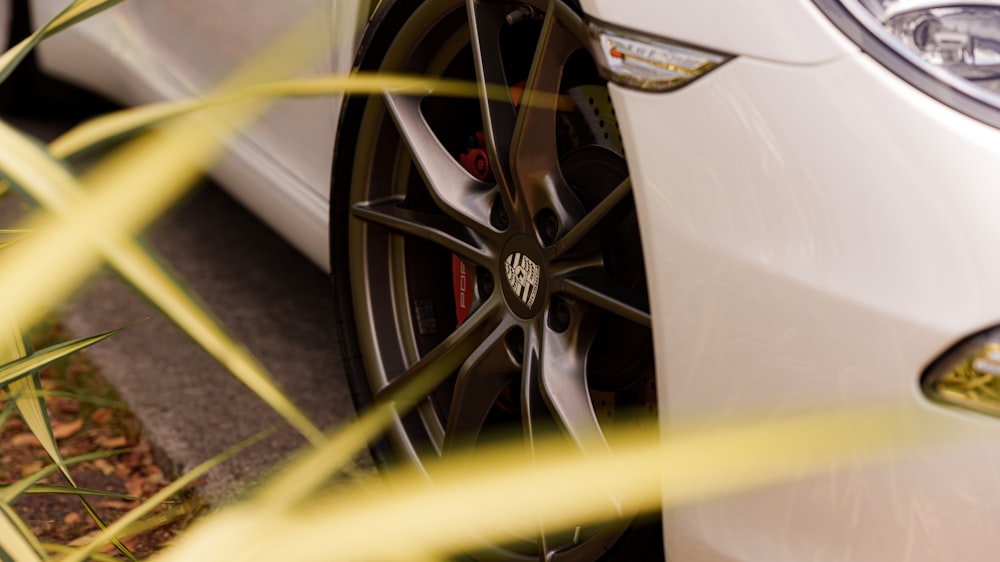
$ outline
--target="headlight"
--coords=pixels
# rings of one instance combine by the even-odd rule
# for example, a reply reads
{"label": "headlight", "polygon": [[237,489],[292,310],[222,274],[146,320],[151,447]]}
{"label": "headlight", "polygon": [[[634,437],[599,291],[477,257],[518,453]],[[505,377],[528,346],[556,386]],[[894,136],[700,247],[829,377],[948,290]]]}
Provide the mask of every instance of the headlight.
{"label": "headlight", "polygon": [[963,2],[936,0],[814,0],[824,13],[865,51],[901,77],[941,101],[971,116],[996,126],[1000,126],[1000,0],[981,0],[977,2]]}

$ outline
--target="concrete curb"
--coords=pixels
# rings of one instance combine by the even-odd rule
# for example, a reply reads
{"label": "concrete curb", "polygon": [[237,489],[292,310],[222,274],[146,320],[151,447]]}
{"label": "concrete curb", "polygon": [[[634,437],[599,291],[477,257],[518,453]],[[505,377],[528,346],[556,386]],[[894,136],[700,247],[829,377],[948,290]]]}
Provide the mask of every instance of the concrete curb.
{"label": "concrete curb", "polygon": [[[152,231],[152,245],[240,340],[267,366],[284,390],[322,429],[352,421],[354,413],[334,333],[335,312],[328,277],[217,188],[211,187],[200,190]],[[140,419],[167,472],[180,474],[249,437],[274,426],[283,426],[281,420],[259,399],[114,276],[106,273],[100,275],[61,314],[65,327],[76,336],[92,334],[149,319],[91,349],[90,355]],[[305,443],[292,429],[285,428],[211,472],[199,493],[213,505],[229,500]]]}

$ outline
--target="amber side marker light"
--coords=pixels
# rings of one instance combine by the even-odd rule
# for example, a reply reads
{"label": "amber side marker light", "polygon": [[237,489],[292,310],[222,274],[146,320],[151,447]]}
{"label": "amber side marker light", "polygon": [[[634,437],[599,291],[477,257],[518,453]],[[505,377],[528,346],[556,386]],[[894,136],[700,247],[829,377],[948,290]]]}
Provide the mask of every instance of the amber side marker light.
{"label": "amber side marker light", "polygon": [[934,401],[993,416],[1000,417],[1000,329],[994,329],[966,339],[952,348],[930,366],[922,377],[921,386],[926,396]]}
{"label": "amber side marker light", "polygon": [[652,37],[638,32],[614,27],[600,22],[593,21],[589,24],[592,46],[597,60],[605,77],[618,84],[632,88],[651,91],[667,91],[679,88],[707,73],[729,60],[731,56],[676,42],[663,38]]}

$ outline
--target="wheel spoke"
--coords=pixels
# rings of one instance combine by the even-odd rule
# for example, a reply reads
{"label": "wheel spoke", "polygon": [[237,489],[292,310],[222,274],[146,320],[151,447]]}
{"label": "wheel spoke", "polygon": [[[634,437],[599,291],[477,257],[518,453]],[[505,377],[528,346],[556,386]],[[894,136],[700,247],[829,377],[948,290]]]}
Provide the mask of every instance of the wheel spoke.
{"label": "wheel spoke", "polygon": [[[544,402],[539,382],[541,374],[541,334],[543,330],[540,326],[534,325],[525,333],[522,366],[521,395],[521,406],[523,431],[529,455],[533,460],[536,454],[535,445],[536,439],[546,432],[541,428],[551,420]],[[549,548],[543,519],[539,515],[538,520],[537,541],[540,560],[549,560]]]}
{"label": "wheel spoke", "polygon": [[400,416],[425,398],[445,380],[459,369],[496,328],[499,323],[499,299],[490,299],[474,314],[454,332],[405,371],[376,393],[375,402],[393,402]]}
{"label": "wheel spoke", "polygon": [[532,451],[536,435],[540,433],[540,424],[545,422],[546,410],[539,386],[541,351],[541,329],[535,325],[531,325],[524,335],[524,344],[522,358],[521,389],[521,405],[523,432],[529,447]]}
{"label": "wheel spoke", "polygon": [[595,336],[597,315],[585,313],[582,306],[567,304],[570,314],[577,319],[563,334],[547,329],[543,331],[540,363],[539,386],[546,404],[562,430],[578,445],[585,455],[590,457],[607,454],[608,449],[595,412],[586,379],[586,356]]}
{"label": "wheel spoke", "polygon": [[405,208],[403,204],[403,197],[397,196],[370,202],[355,204],[352,208],[352,215],[362,220],[388,228],[401,234],[417,237],[437,244],[466,259],[484,267],[492,267],[496,259],[488,244],[484,244],[466,228],[446,217]]}
{"label": "wheel spoke", "polygon": [[420,108],[421,98],[387,92],[384,97],[387,109],[394,119],[403,141],[407,147],[435,203],[447,214],[480,234],[488,234],[494,232],[489,222],[490,205],[492,201],[492,186],[476,179],[467,172],[439,141],[422,115]]}
{"label": "wheel spoke", "polygon": [[560,280],[558,284],[558,290],[612,313],[647,327],[651,327],[648,299],[645,292],[630,290],[614,280],[606,273],[602,271],[590,271],[582,273],[578,273]]}
{"label": "wheel spoke", "polygon": [[[585,459],[595,459],[608,456],[612,454],[598,420],[587,383],[586,370],[586,358],[597,331],[597,316],[584,310],[584,306],[567,304],[570,314],[578,319],[571,328],[561,333],[545,329],[542,338],[539,384],[542,396],[560,428],[579,448]],[[623,515],[622,503],[610,489],[605,489],[616,515]]]}
{"label": "wheel spoke", "polygon": [[603,200],[596,207],[590,211],[561,238],[557,242],[553,248],[549,259],[564,255],[578,248],[583,248],[584,252],[597,251],[610,239],[615,230],[626,216],[635,209],[631,196],[631,183],[629,179],[625,179]]}
{"label": "wheel spoke", "polygon": [[441,454],[446,454],[461,445],[472,443],[480,432],[487,415],[500,395],[502,390],[517,379],[518,367],[511,360],[505,344],[505,337],[513,323],[504,322],[494,330],[478,348],[470,356],[458,372],[447,421],[447,427]]}
{"label": "wheel spoke", "polygon": [[511,9],[509,5],[488,3],[480,0],[468,0],[468,11],[473,54],[480,97],[485,139],[492,169],[496,178],[503,189],[504,203],[511,209],[513,202],[512,194],[506,187],[510,182],[508,166],[511,140],[517,115],[507,83],[500,51],[500,32]]}
{"label": "wheel spoke", "polygon": [[[578,203],[563,180],[555,157],[558,153],[556,141],[556,118],[559,107],[559,89],[563,68],[572,53],[579,48],[579,40],[566,21],[577,17],[556,1],[546,15],[513,133],[510,164],[514,175],[520,214],[531,221],[542,209],[550,209],[560,220],[563,227],[582,214]],[[583,25],[571,20],[569,25]]]}

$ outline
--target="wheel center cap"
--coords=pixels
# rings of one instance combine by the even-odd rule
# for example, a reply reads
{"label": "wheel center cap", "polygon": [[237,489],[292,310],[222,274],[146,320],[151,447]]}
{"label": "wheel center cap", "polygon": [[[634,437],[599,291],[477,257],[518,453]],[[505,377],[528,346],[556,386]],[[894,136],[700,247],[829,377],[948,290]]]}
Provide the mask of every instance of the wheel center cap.
{"label": "wheel center cap", "polygon": [[510,309],[518,316],[525,319],[534,317],[542,308],[546,295],[546,278],[543,259],[539,248],[532,238],[522,233],[512,237],[506,245],[502,254],[502,264],[501,269],[505,280],[502,284],[504,297]]}

